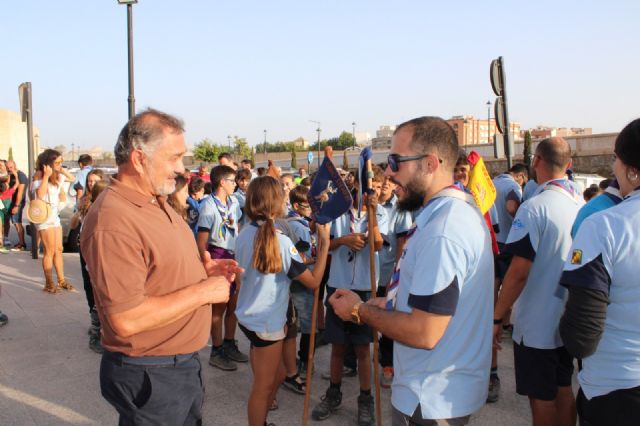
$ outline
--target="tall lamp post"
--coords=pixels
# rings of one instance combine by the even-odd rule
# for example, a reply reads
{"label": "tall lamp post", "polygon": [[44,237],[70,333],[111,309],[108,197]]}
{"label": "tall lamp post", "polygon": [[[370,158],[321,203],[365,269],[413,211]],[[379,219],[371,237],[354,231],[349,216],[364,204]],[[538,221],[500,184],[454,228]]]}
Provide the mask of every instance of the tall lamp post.
{"label": "tall lamp post", "polygon": [[119,4],[123,4],[127,5],[127,27],[128,49],[128,85],[129,89],[128,100],[128,118],[131,119],[135,114],[134,80],[133,49],[133,37],[132,10],[133,4],[137,4],[138,0],[117,0]]}
{"label": "tall lamp post", "polygon": [[355,120],[353,123],[352,121],[353,133],[352,131],[353,141],[353,147],[355,151],[356,143],[356,134],[355,136],[356,125]]}
{"label": "tall lamp post", "polygon": [[264,129],[264,160],[267,161],[267,131],[268,130]]}
{"label": "tall lamp post", "polygon": [[231,137],[229,134],[227,137],[228,141],[229,154],[230,153],[232,152],[231,147]]}
{"label": "tall lamp post", "polygon": [[488,112],[487,127],[487,143],[490,144],[491,144],[490,124],[490,118],[491,104],[492,104],[490,100],[486,102]]}
{"label": "tall lamp post", "polygon": [[317,125],[318,126],[316,130],[317,132],[317,144],[318,156],[317,160],[318,166],[318,171],[320,168],[320,157],[321,153],[320,144],[321,124],[319,121],[309,120],[309,122],[311,122]]}

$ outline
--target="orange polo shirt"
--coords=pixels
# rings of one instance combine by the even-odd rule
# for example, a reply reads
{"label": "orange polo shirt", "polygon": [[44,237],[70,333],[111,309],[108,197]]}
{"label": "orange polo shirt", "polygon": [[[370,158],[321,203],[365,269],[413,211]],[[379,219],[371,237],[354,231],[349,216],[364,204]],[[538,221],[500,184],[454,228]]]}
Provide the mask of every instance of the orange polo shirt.
{"label": "orange polo shirt", "polygon": [[102,343],[106,350],[133,356],[157,356],[183,354],[197,351],[206,345],[210,331],[211,315],[210,305],[204,305],[187,315],[163,327],[137,334],[127,338],[115,335],[107,315],[123,312],[139,306],[148,296],[162,296],[197,283],[208,277],[202,264],[193,235],[185,221],[166,203],[164,197],[155,197],[143,194],[121,183],[116,179],[112,179],[110,185],[91,207],[84,221],[81,236],[81,248],[91,279],[98,312],[102,325]]}

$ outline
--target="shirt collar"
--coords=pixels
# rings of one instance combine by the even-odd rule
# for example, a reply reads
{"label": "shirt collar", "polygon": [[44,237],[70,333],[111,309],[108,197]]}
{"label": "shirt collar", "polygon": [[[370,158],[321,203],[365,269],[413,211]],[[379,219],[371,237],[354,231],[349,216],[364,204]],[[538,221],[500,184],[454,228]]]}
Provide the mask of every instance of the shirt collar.
{"label": "shirt collar", "polygon": [[[115,178],[111,178],[109,188],[121,196],[125,199],[138,207],[142,207],[148,204],[152,204],[157,205],[158,201],[156,197],[148,194],[143,194],[132,188],[124,184]],[[163,199],[166,197],[158,197]]]}

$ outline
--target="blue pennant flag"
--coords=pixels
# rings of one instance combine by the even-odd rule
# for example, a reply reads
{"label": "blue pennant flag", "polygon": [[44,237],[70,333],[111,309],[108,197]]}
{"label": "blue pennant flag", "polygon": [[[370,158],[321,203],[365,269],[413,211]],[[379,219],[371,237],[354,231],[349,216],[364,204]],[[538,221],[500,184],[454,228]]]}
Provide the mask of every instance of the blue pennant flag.
{"label": "blue pennant flag", "polygon": [[326,224],[336,219],[348,211],[353,202],[350,192],[345,183],[340,176],[335,166],[326,155],[320,168],[314,179],[310,190],[308,194],[308,200],[312,210],[313,216],[318,224]]}
{"label": "blue pennant flag", "polygon": [[373,155],[372,152],[371,147],[367,146],[361,152],[359,158],[359,174],[358,174],[360,185],[358,204],[358,215],[359,217],[362,210],[362,202],[363,198],[362,195],[368,192],[370,188],[368,186],[368,179],[374,176],[369,176],[366,165],[368,160],[371,160]]}

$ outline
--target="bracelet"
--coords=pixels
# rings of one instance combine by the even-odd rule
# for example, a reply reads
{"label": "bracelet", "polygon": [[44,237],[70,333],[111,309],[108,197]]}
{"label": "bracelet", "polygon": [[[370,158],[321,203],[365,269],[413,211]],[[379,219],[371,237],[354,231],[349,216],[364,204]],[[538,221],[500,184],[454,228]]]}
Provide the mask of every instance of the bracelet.
{"label": "bracelet", "polygon": [[493,322],[494,325],[499,325],[503,323],[503,319],[494,319]]}

